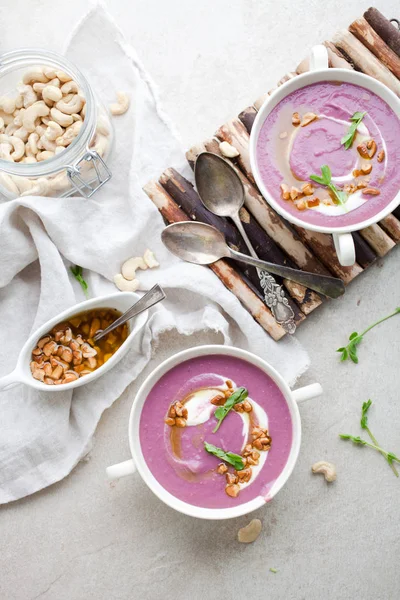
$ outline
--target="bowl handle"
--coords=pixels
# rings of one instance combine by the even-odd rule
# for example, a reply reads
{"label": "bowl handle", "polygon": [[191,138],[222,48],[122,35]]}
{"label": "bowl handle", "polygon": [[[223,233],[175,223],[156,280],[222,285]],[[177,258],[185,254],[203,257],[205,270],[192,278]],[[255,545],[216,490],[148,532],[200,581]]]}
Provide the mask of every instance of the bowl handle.
{"label": "bowl handle", "polygon": [[7,375],[1,378],[0,379],[0,391],[9,389],[21,383],[21,382],[17,376],[16,371],[15,369],[14,371]]}
{"label": "bowl handle", "polygon": [[310,71],[322,70],[330,68],[329,67],[328,55],[327,48],[323,45],[317,45],[312,48],[309,61],[309,65]]}
{"label": "bowl handle", "polygon": [[136,467],[132,459],[110,466],[106,468],[106,473],[109,479],[112,480],[118,479],[125,476],[132,474],[136,471]]}
{"label": "bowl handle", "polygon": [[355,262],[356,258],[354,241],[351,233],[342,233],[340,234],[333,234],[333,239],[335,248],[340,264],[344,266],[352,266]]}
{"label": "bowl handle", "polygon": [[292,391],[293,398],[297,403],[313,398],[320,396],[323,392],[322,386],[318,383],[314,383]]}

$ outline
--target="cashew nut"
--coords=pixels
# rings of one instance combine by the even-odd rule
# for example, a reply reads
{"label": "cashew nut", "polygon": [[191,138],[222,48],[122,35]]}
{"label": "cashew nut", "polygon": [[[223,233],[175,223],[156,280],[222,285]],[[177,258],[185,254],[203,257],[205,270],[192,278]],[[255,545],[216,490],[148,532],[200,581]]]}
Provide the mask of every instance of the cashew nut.
{"label": "cashew nut", "polygon": [[48,140],[54,141],[64,133],[64,129],[57,123],[54,121],[49,121],[47,125],[47,128],[45,134]]}
{"label": "cashew nut", "polygon": [[131,280],[133,281],[129,281],[122,276],[122,274],[118,274],[114,276],[114,282],[118,289],[122,291],[132,291],[132,292],[136,291],[139,288],[140,282],[136,279]]}
{"label": "cashew nut", "polygon": [[42,177],[42,178],[36,180],[35,184],[31,189],[21,193],[21,197],[28,196],[28,195],[41,196],[47,196],[50,188],[49,184],[49,180],[46,178]]}
{"label": "cashew nut", "polygon": [[53,121],[54,121],[63,127],[67,127],[73,123],[73,118],[68,114],[66,114],[62,112],[58,109],[54,107],[50,110],[51,117]]}
{"label": "cashew nut", "polygon": [[76,82],[72,80],[71,80],[61,85],[61,90],[62,94],[66,95],[70,93],[72,93],[76,94],[80,91]]}
{"label": "cashew nut", "polygon": [[[49,179],[49,184],[52,190],[56,192],[64,191],[68,189],[71,185],[71,184],[66,172],[65,171],[61,173],[60,173],[53,178]],[[57,155],[57,151],[58,147],[56,150]]]}
{"label": "cashew nut", "polygon": [[104,115],[100,115],[97,121],[97,123],[96,132],[100,134],[101,135],[108,136],[110,133],[110,129],[108,120]]}
{"label": "cashew nut", "polygon": [[127,280],[131,281],[135,279],[136,270],[139,268],[143,270],[148,268],[142,257],[132,257],[123,263],[121,271],[124,278]]}
{"label": "cashew nut", "polygon": [[121,92],[117,92],[117,103],[110,104],[110,111],[112,115],[121,115],[127,112],[130,104],[130,100],[128,94],[124,92],[120,91]]}
{"label": "cashew nut", "polygon": [[14,133],[19,129],[19,125],[17,125],[14,123],[10,123],[5,129],[5,133],[10,136],[15,134]]}
{"label": "cashew nut", "polygon": [[44,83],[48,81],[48,79],[44,73],[43,74],[43,69],[39,67],[33,67],[32,69],[24,73],[22,80],[24,84],[30,84],[33,82],[40,82]]}
{"label": "cashew nut", "polygon": [[319,461],[312,465],[312,471],[314,474],[321,473],[323,474],[327,482],[332,482],[336,480],[336,468],[334,464],[326,461]]}
{"label": "cashew nut", "polygon": [[96,134],[93,146],[91,146],[93,150],[97,152],[101,158],[106,153],[108,146],[108,141],[107,137],[104,136],[97,133]]}
{"label": "cashew nut", "polygon": [[40,137],[40,146],[44,149],[53,153],[55,152],[56,145],[55,141],[52,141],[47,138],[46,134],[45,134]]}
{"label": "cashew nut", "polygon": [[[46,130],[46,127],[42,124],[35,126],[35,131],[39,136],[40,137],[45,134]],[[38,143],[38,147],[40,148],[40,146]]]}
{"label": "cashew nut", "polygon": [[27,145],[26,143],[26,147],[27,153],[32,153],[30,154],[36,155],[38,151],[38,147],[37,144],[39,140],[39,135],[35,132],[34,132],[29,135]]}
{"label": "cashew nut", "polygon": [[23,107],[23,98],[21,94],[18,94],[15,99],[16,110],[17,109],[19,109]]}
{"label": "cashew nut", "polygon": [[38,100],[37,95],[31,85],[21,85],[17,87],[17,88],[22,98],[23,102],[23,108],[27,108],[33,104]]}
{"label": "cashew nut", "polygon": [[28,177],[14,176],[12,176],[12,180],[16,185],[20,194],[30,191],[34,186],[36,182],[36,180],[29,179]]}
{"label": "cashew nut", "polygon": [[72,80],[72,77],[65,72],[61,71],[56,71],[56,76],[60,81],[64,83],[69,81]]}
{"label": "cashew nut", "polygon": [[19,137],[13,136],[9,136],[8,139],[7,143],[9,143],[13,146],[14,150],[11,154],[11,158],[15,161],[19,160],[24,156],[25,152],[25,144]]}
{"label": "cashew nut", "polygon": [[12,146],[10,143],[0,142],[0,159],[10,161],[14,161],[11,157]]}
{"label": "cashew nut", "polygon": [[221,152],[222,155],[229,158],[233,158],[238,156],[241,154],[240,153],[237,149],[237,148],[225,141],[224,141],[219,144],[219,148]]}
{"label": "cashew nut", "polygon": [[144,251],[143,259],[147,266],[151,269],[159,266],[159,264],[155,257],[154,253],[149,249],[146,249],[145,253]]}
{"label": "cashew nut", "polygon": [[81,115],[79,114],[72,113],[74,114],[71,115],[74,121],[83,121],[83,119]]}
{"label": "cashew nut", "polygon": [[69,145],[75,138],[78,134],[82,126],[82,121],[75,121],[72,125],[67,128],[64,134],[56,139],[56,145],[65,147]]}
{"label": "cashew nut", "polygon": [[252,519],[248,525],[240,529],[239,529],[237,537],[239,542],[244,543],[251,543],[255,541],[258,537],[261,532],[262,528],[262,522],[258,519]]}
{"label": "cashew nut", "polygon": [[23,122],[23,115],[25,114],[26,110],[25,108],[22,108],[14,112],[14,116],[13,123],[19,127],[21,127]]}
{"label": "cashew nut", "polygon": [[38,101],[26,109],[23,118],[23,127],[29,131],[29,132],[33,132],[35,129],[35,122],[39,117],[43,117],[48,115],[50,111],[49,107],[42,101]]}
{"label": "cashew nut", "polygon": [[62,97],[62,93],[61,91],[58,87],[50,85],[48,85],[43,88],[42,93],[42,97],[43,99],[46,103],[51,102],[58,102]]}
{"label": "cashew nut", "polygon": [[74,113],[79,113],[84,105],[84,100],[79,94],[75,94],[70,101],[66,101],[67,96],[63,98],[56,103],[56,108],[65,114],[70,115]]}
{"label": "cashew nut", "polygon": [[4,112],[8,114],[12,114],[15,111],[16,107],[15,103],[15,99],[7,97],[8,96],[1,96],[0,99],[0,107]]}
{"label": "cashew nut", "polygon": [[36,163],[37,161],[35,157],[33,156],[26,156],[19,162],[30,164]]}
{"label": "cashew nut", "polygon": [[16,130],[13,134],[14,136],[19,138],[25,143],[27,142],[29,135],[29,133],[25,128],[21,127],[20,128]]}
{"label": "cashew nut", "polygon": [[12,123],[14,119],[14,116],[11,114],[5,113],[4,111],[0,110],[0,115],[3,120],[5,125],[8,125]]}
{"label": "cashew nut", "polygon": [[3,130],[4,128],[4,121],[0,116],[0,130]]}
{"label": "cashew nut", "polygon": [[3,185],[7,190],[11,192],[17,196],[19,195],[19,191],[18,188],[10,176],[5,173],[1,172],[0,173],[0,185]]}
{"label": "cashew nut", "polygon": [[50,159],[51,158],[55,155],[55,152],[46,150],[44,151],[38,152],[36,156],[37,161],[39,162]]}

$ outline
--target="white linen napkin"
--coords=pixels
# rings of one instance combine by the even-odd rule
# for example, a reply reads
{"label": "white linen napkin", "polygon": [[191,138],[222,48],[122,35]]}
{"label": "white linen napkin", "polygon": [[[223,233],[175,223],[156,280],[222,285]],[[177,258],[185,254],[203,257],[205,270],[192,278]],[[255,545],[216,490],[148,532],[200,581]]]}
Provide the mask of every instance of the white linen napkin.
{"label": "white linen napkin", "polygon": [[131,109],[123,116],[115,118],[116,147],[111,164],[113,179],[90,200],[79,198],[58,199],[27,197],[0,203],[0,376],[13,370],[20,350],[28,335],[44,322],[66,308],[84,299],[82,291],[69,272],[70,263],[84,267],[91,295],[96,296],[116,291],[112,279],[128,256],[141,255],[148,246],[154,251],[161,265],[159,269],[140,272],[143,291],[160,282],[167,294],[167,299],[152,311],[145,327],[124,359],[111,371],[96,381],[72,392],[42,393],[22,385],[0,393],[1,426],[0,445],[0,503],[6,503],[33,493],[65,477],[85,454],[101,415],[139,374],[151,357],[151,342],[163,332],[174,328],[187,335],[206,328],[222,332],[226,343],[249,349],[269,360],[291,384],[308,366],[308,355],[295,340],[287,338],[276,344],[261,328],[208,268],[183,263],[169,254],[160,241],[163,222],[156,209],[140,188],[152,177],[156,177],[166,167],[183,162],[183,153],[171,127],[160,110],[153,86],[135,54],[104,9],[98,6],[89,12],[73,33],[65,55],[82,70],[105,103],[115,101],[115,91],[123,90],[131,95]]}

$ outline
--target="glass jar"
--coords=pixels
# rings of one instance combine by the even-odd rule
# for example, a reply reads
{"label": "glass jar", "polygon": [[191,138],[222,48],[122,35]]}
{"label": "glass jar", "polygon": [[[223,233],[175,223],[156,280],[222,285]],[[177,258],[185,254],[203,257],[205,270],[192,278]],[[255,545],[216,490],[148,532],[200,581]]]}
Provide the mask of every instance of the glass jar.
{"label": "glass jar", "polygon": [[[111,178],[112,174],[107,164],[111,155],[114,137],[112,125],[107,111],[99,101],[87,80],[77,68],[62,56],[51,52],[33,49],[21,49],[0,55],[0,116],[5,122],[0,131],[0,186],[0,193],[9,199],[21,196],[35,195],[46,196],[60,196],[79,195],[90,197]],[[80,130],[69,145],[63,146],[68,141],[60,141],[62,136],[48,143],[47,121],[54,121],[51,112],[48,116],[36,118],[34,132],[22,127],[24,117],[18,114],[18,107],[28,110],[30,102],[21,96],[21,86],[24,75],[28,84],[34,86],[27,92],[32,94],[32,89],[37,89],[37,98],[42,100],[39,80],[29,82],[29,72],[39,68],[50,74],[52,70],[59,73],[61,79],[42,76],[42,83],[63,87],[68,75],[77,84],[78,94],[82,100],[83,106],[80,114],[71,115],[65,121],[81,121]],[[10,148],[15,150],[6,136],[15,134],[28,141],[30,133],[35,133],[34,140],[38,142],[41,149],[52,148],[55,152],[48,152],[51,156],[43,160],[44,154],[31,145],[24,151],[30,154],[17,160],[19,153],[15,153],[15,161],[10,156]],[[5,113],[11,109],[1,103],[6,99],[17,99],[17,109],[11,114]],[[46,98],[46,104],[50,110],[56,107],[56,102]],[[63,95],[62,100],[70,101],[75,94]]]}

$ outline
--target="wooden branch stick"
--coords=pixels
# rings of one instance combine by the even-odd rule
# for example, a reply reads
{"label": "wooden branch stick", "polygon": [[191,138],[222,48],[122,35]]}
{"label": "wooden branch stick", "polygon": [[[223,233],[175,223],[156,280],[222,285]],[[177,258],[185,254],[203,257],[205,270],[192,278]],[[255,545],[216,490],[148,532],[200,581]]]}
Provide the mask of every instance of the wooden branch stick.
{"label": "wooden branch stick", "polygon": [[396,243],[400,243],[400,221],[393,215],[395,214],[391,214],[381,220],[379,224],[390,236]]}
{"label": "wooden branch stick", "polygon": [[374,252],[369,245],[360,234],[359,232],[353,232],[352,234],[355,246],[356,254],[356,261],[364,268],[368,267],[371,264],[376,260],[377,256]]}
{"label": "wooden branch stick", "polygon": [[255,118],[257,115],[257,110],[252,106],[247,108],[240,113],[238,117],[245,127],[247,132],[250,134]]}
{"label": "wooden branch stick", "polygon": [[361,236],[368,242],[380,258],[385,255],[395,246],[395,242],[376,224],[374,224],[360,231]]}
{"label": "wooden branch stick", "polygon": [[371,7],[364,13],[364,17],[366,20],[375,31],[394,52],[400,57],[400,33],[398,29],[375,8]]}
{"label": "wooden branch stick", "polygon": [[[278,340],[285,335],[285,331],[275,320],[267,307],[247,285],[234,269],[224,260],[220,260],[209,266],[223,283],[237,298],[253,317],[271,336],[274,340]],[[156,182],[149,182],[143,189],[156,206],[166,221],[170,223],[189,220],[188,215],[182,211],[160,184]]]}
{"label": "wooden branch stick", "polygon": [[[212,225],[224,234],[227,241],[236,249],[246,254],[248,253],[247,247],[237,229],[225,218],[214,215],[204,207],[197,193],[190,182],[185,179],[175,169],[169,168],[161,175],[160,182],[163,187],[192,219]],[[268,260],[277,264],[285,264],[285,257],[281,251],[263,231],[249,213],[244,209],[241,215],[242,222],[247,234],[254,243],[256,251],[261,259]],[[240,267],[263,298],[264,294],[256,268],[244,266]],[[297,305],[289,297],[289,302],[294,312],[296,323],[300,323],[305,317]],[[276,278],[279,283],[282,279]],[[289,288],[293,287],[290,281]]]}
{"label": "wooden branch stick", "polygon": [[373,77],[391,89],[395,93],[400,97],[400,82],[387,67],[380,62],[353,34],[346,30],[341,30],[334,35],[332,41],[338,48],[343,50],[352,60],[357,67],[365,73]]}
{"label": "wooden branch stick", "polygon": [[349,31],[356,36],[358,40],[364,44],[379,60],[382,63],[400,80],[400,58],[381,38],[364,18],[361,18],[354,21],[349,27]]}
{"label": "wooden branch stick", "polygon": [[239,119],[235,118],[230,121],[221,127],[219,129],[216,133],[217,138],[221,140],[226,141],[233,145],[240,153],[237,159],[239,165],[242,171],[250,181],[254,184],[254,178],[251,169],[249,155],[249,135],[244,125]]}
{"label": "wooden branch stick", "polygon": [[[286,255],[254,218],[252,214],[248,212],[246,208],[242,208],[240,215],[244,228],[254,247],[259,258],[278,264],[286,265],[296,269],[296,264]],[[283,283],[293,299],[299,304],[301,309],[304,314],[308,314],[322,303],[322,298],[316,293],[290,280],[284,279]],[[205,143],[193,147],[188,151],[186,156],[193,162],[198,155],[205,149],[210,152],[222,156],[219,148],[219,144],[217,140],[210,140]],[[231,161],[231,165],[243,183],[243,175],[235,164]],[[246,179],[247,185],[251,184]]]}

